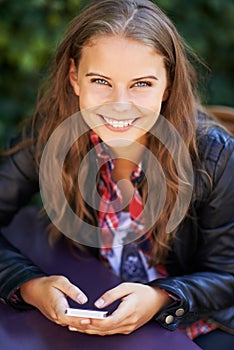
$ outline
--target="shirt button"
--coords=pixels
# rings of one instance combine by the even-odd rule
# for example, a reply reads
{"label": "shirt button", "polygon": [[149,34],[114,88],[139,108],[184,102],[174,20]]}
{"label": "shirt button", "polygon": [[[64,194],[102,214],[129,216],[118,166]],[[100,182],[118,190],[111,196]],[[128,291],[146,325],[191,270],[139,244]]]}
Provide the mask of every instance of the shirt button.
{"label": "shirt button", "polygon": [[176,310],[175,315],[179,317],[184,315],[184,311],[185,312],[183,308],[180,308]]}
{"label": "shirt button", "polygon": [[174,321],[174,317],[172,315],[168,315],[165,319],[165,323],[168,324],[170,324]]}

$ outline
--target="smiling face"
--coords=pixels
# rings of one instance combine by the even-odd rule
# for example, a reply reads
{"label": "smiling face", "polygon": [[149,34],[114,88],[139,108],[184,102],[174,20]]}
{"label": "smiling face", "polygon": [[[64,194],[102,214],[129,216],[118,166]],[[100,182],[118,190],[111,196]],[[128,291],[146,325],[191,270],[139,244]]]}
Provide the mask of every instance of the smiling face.
{"label": "smiling face", "polygon": [[118,36],[101,36],[94,39],[82,49],[82,54],[77,71],[73,60],[70,69],[70,81],[73,87],[75,93],[79,98],[81,112],[86,122],[98,135],[104,142],[108,143],[120,140],[137,141],[144,144],[145,134],[154,125],[160,113],[162,103],[167,97],[167,84],[166,71],[162,57],[152,48],[138,41]]}

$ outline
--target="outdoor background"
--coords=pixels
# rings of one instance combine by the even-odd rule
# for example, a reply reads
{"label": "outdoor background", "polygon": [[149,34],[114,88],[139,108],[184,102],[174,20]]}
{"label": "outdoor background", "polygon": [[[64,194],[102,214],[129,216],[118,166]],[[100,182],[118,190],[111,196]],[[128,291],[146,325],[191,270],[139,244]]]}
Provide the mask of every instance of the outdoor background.
{"label": "outdoor background", "polygon": [[[22,120],[30,116],[35,105],[38,87],[46,72],[51,57],[64,33],[68,23],[89,0],[0,0],[0,87],[1,91],[0,98],[0,148],[4,147],[7,140],[16,130],[16,126]],[[157,0],[156,2],[167,14],[173,21],[186,42],[205,62],[208,66],[209,70],[199,67],[200,94],[204,104],[218,104],[233,106],[234,64],[234,0]]]}

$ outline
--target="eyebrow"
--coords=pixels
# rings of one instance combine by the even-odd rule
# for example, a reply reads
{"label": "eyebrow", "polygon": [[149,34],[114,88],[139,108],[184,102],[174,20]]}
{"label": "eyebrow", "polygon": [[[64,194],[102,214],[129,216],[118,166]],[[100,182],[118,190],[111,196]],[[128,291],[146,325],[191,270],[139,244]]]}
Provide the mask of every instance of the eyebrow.
{"label": "eyebrow", "polygon": [[[157,77],[153,75],[148,75],[150,76],[145,76],[137,78],[132,79],[132,81],[136,81],[146,79],[153,79],[158,81],[158,78]],[[98,73],[91,72],[89,73],[88,73],[84,76],[88,77],[93,76],[98,76],[105,79],[110,80],[112,79],[108,77]]]}

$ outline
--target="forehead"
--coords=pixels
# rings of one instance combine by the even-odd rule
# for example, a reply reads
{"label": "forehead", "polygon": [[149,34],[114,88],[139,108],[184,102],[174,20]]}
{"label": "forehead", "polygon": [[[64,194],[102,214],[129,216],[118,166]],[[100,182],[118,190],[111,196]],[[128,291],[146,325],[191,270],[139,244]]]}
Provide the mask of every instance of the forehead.
{"label": "forehead", "polygon": [[138,69],[141,67],[164,68],[164,60],[162,55],[158,54],[154,48],[144,43],[134,39],[126,38],[122,36],[114,35],[107,35],[93,37],[90,41],[83,46],[80,64],[82,67],[95,66],[111,67],[121,69],[127,66],[130,70],[134,68]]}

